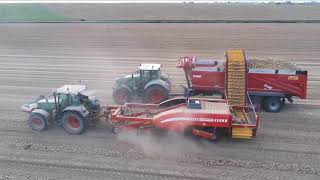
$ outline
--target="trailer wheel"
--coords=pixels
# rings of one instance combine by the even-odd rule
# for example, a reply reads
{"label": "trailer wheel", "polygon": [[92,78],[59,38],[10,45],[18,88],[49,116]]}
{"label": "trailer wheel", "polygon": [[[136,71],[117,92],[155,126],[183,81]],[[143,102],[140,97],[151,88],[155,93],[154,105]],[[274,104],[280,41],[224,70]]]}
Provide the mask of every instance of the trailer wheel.
{"label": "trailer wheel", "polygon": [[145,93],[144,101],[150,103],[159,103],[169,98],[169,92],[165,88],[160,85],[153,85],[149,87],[148,87]]}
{"label": "trailer wheel", "polygon": [[29,126],[30,126],[32,130],[37,131],[41,131],[45,130],[48,126],[48,125],[47,121],[43,115],[36,113],[32,114],[31,114],[28,120]]}
{"label": "trailer wheel", "polygon": [[280,111],[284,105],[284,103],[281,97],[268,97],[264,99],[264,108],[266,112],[271,112],[275,113]]}
{"label": "trailer wheel", "polygon": [[116,104],[125,104],[125,103],[130,101],[132,97],[132,96],[129,90],[125,88],[121,87],[116,89],[113,92],[113,98]]}
{"label": "trailer wheel", "polygon": [[70,134],[80,134],[84,132],[86,128],[86,119],[76,112],[68,111],[69,112],[65,112],[62,118],[62,125],[65,131],[69,133]]}

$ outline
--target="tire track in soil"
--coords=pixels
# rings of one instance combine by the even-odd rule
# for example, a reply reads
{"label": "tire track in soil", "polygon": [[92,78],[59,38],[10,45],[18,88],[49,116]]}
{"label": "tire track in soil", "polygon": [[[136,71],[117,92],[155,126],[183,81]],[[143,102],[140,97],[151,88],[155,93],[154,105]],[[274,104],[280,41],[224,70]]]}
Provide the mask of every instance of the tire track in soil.
{"label": "tire track in soil", "polygon": [[107,174],[107,178],[112,173],[116,178],[130,176],[136,175],[145,177],[146,179],[147,177],[152,178],[157,177],[157,179],[190,179],[209,180],[213,178],[211,177],[206,177],[202,176],[199,174],[191,176],[187,173],[185,173],[189,175],[177,175],[173,173],[169,173],[151,172],[144,172],[144,170],[132,170],[116,168],[106,168],[94,167],[87,165],[88,166],[80,165],[82,166],[72,165],[66,165],[56,164],[47,162],[39,162],[35,163],[28,161],[2,160],[0,160],[2,162],[9,163],[13,163],[21,165],[21,164],[25,165],[34,166],[39,166],[51,168],[55,168],[72,169],[77,170],[78,173],[81,173],[81,178],[83,178],[83,175],[86,175],[90,173],[90,171],[94,171],[94,175],[96,175],[96,172],[99,171]]}
{"label": "tire track in soil", "polygon": [[[19,136],[19,134],[15,136],[2,135],[3,139],[0,146],[7,150],[8,146],[10,150],[23,150],[27,146],[31,145],[28,150],[32,150],[32,152],[59,153],[63,152],[66,153],[86,154],[90,156],[95,155],[102,155],[105,157],[110,157],[127,158],[128,152],[132,153],[130,149],[123,148],[131,145],[126,145],[121,147],[121,142],[115,145],[111,144],[111,145],[107,142],[114,142],[114,140],[104,141],[106,139],[101,139],[101,146],[93,145],[89,147],[84,143],[79,143],[79,139],[74,140],[78,144],[72,144],[68,143],[68,139],[64,141],[62,137],[53,135],[52,137],[44,136],[47,139],[51,139],[48,145],[48,140],[44,140],[37,138],[35,140],[35,136]],[[219,144],[212,146],[206,148],[214,148],[215,154],[212,158],[227,158],[232,161],[236,161],[239,159],[234,159],[225,155],[234,153],[240,157],[245,157],[245,155],[239,155],[244,153],[245,151],[247,155],[248,152],[253,154],[258,148],[265,156],[286,157],[292,157],[300,159],[298,162],[308,162],[305,158],[308,157],[307,159],[317,159],[320,153],[318,152],[312,152],[300,151],[285,149],[279,149],[269,148],[267,144],[271,145],[276,143],[271,143],[271,144],[266,141],[264,143],[266,147],[257,147],[255,143],[251,142],[238,142],[223,142]],[[144,153],[140,153],[139,150],[134,150],[137,156],[142,156],[142,158],[151,158],[155,161],[157,158],[145,156]],[[248,161],[256,163],[259,161],[259,158],[255,160],[251,159],[260,156],[256,155],[243,161]],[[194,153],[202,156],[212,157],[212,153],[208,152],[204,154]],[[83,141],[87,142],[85,141],[93,138],[96,139],[96,137],[90,137],[84,136]],[[116,149],[125,149],[129,151],[119,151]],[[271,163],[279,163],[277,158],[273,158],[277,161]],[[233,150],[238,148],[239,152]],[[75,138],[70,136],[69,136],[69,138]],[[162,156],[161,159],[166,158]],[[8,142],[4,141],[5,138]],[[102,144],[106,142],[106,145]],[[232,149],[229,148],[232,146]],[[9,143],[14,142],[16,143]]]}
{"label": "tire track in soil", "polygon": [[[102,158],[109,161],[107,167],[97,161],[91,162],[87,160],[83,160],[77,161],[73,160],[72,163],[57,161],[57,155],[54,160],[39,158],[33,159],[36,157],[25,157],[26,153],[21,157],[18,155],[11,157],[14,153],[10,153],[9,158],[2,158],[9,155],[5,154],[0,154],[0,162],[7,162],[5,163],[13,162],[21,164],[28,164],[46,166],[53,167],[74,168],[90,170],[115,171],[121,173],[121,172],[134,173],[144,174],[149,175],[156,175],[164,177],[171,177],[195,178],[196,173],[199,167],[194,166],[203,166],[199,168],[203,168],[207,167],[234,168],[259,169],[278,171],[283,172],[294,173],[298,175],[304,175],[308,174],[313,175],[319,175],[319,167],[302,164],[282,162],[255,161],[245,160],[240,160],[221,157],[208,157],[205,155],[190,155],[186,156],[183,160],[177,160],[178,164],[169,164],[176,168],[178,165],[183,165],[182,169],[185,171],[174,171],[170,173],[149,172],[155,170],[149,169],[153,167],[152,163],[158,159],[151,159],[154,161],[142,161],[135,159],[133,164],[128,159],[124,160],[130,165],[130,169],[135,168],[142,170],[128,170],[122,167],[129,167],[119,163],[119,159],[112,160],[105,157]],[[164,172],[173,167],[169,167],[164,162],[158,161],[162,163],[161,166],[165,165],[166,168],[162,167],[160,171]],[[138,164],[138,166],[133,166],[134,164]],[[142,171],[150,171],[148,172],[140,172]],[[182,174],[184,175],[174,175],[176,174]],[[206,179],[213,177],[208,177],[203,179]],[[73,155],[68,154],[69,157]],[[68,158],[70,160],[74,158]]]}
{"label": "tire track in soil", "polygon": [[[309,129],[306,127],[308,131],[305,131],[302,125],[302,129],[300,129],[301,124],[293,124],[289,122],[280,122],[279,124],[272,121],[268,122],[262,122],[260,127],[259,134],[262,135],[256,138],[260,140],[274,139],[270,141],[279,142],[289,142],[293,143],[300,142],[304,144],[312,144],[314,145],[319,144],[318,131],[316,118],[314,121],[304,124],[308,124]],[[31,133],[31,132],[25,119],[27,118],[16,121],[14,116],[12,119],[0,119],[2,122],[0,125],[0,130],[6,132],[22,132]],[[103,122],[94,125],[88,129],[89,134],[99,130],[105,131],[109,131],[107,124]],[[57,130],[60,131],[62,128],[55,126],[49,129],[53,132]],[[62,133],[59,133],[60,135],[64,133],[62,130]],[[271,128],[275,126],[278,128]],[[298,137],[297,134],[301,134]],[[276,137],[282,137],[280,138],[274,138]],[[280,128],[283,126],[285,128]]]}

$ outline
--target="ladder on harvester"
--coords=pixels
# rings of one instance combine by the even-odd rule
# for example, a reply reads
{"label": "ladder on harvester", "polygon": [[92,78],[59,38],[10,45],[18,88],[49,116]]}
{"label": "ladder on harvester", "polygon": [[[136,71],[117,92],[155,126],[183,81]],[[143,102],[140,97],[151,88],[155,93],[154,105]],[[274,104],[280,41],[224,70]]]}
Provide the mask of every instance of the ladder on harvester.
{"label": "ladder on harvester", "polygon": [[[226,93],[228,101],[230,107],[233,106],[246,106],[246,93],[247,80],[246,82],[247,76],[247,69],[245,55],[243,50],[230,50],[226,52],[227,63],[226,66]],[[239,138],[250,139],[253,134],[252,128],[244,126],[233,126],[232,129],[232,138]],[[246,124],[251,123],[247,116],[245,112],[241,109],[232,109],[231,113],[234,118],[236,124]]]}

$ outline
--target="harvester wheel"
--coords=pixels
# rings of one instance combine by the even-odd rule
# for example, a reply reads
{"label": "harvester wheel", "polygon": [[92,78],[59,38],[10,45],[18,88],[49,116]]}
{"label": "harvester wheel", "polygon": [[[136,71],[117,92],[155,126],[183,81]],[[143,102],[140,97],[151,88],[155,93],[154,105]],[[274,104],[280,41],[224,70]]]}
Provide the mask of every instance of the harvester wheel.
{"label": "harvester wheel", "polygon": [[279,112],[281,110],[284,105],[284,103],[281,97],[268,97],[264,99],[264,108],[266,112],[274,112],[272,113]]}
{"label": "harvester wheel", "polygon": [[224,128],[209,127],[205,127],[204,130],[215,135],[215,139],[209,140],[215,142],[216,142],[220,140],[222,140],[220,139],[224,136],[225,132]]}
{"label": "harvester wheel", "polygon": [[36,113],[32,114],[31,114],[28,120],[29,126],[33,129],[31,130],[37,131],[41,131],[45,130],[48,126],[48,125],[47,121],[43,115]]}
{"label": "harvester wheel", "polygon": [[168,99],[169,95],[169,91],[160,85],[153,85],[149,87],[148,87],[146,91],[145,90],[144,100],[145,102],[150,103],[159,103],[163,101]]}
{"label": "harvester wheel", "polygon": [[119,129],[121,128],[116,127],[112,127],[111,131],[112,131],[113,134],[119,134],[121,130]]}
{"label": "harvester wheel", "polygon": [[132,97],[132,96],[129,90],[125,88],[121,87],[116,89],[113,92],[113,98],[116,104],[125,104],[125,103],[130,101]]}
{"label": "harvester wheel", "polygon": [[62,118],[62,125],[65,131],[69,133],[70,134],[80,134],[84,132],[86,128],[86,119],[76,112],[68,111],[66,112],[65,112]]}

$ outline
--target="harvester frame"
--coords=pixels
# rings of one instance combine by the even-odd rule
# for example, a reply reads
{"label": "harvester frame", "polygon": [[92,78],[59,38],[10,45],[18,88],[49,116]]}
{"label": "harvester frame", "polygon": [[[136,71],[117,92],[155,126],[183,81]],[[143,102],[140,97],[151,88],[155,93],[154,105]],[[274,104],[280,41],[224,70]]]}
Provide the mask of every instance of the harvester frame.
{"label": "harvester frame", "polygon": [[[130,131],[160,129],[166,131],[172,131],[178,133],[191,133],[192,135],[211,140],[217,140],[224,135],[234,138],[249,139],[255,136],[257,132],[259,123],[259,118],[257,113],[252,106],[237,106],[229,107],[227,99],[187,98],[182,97],[170,99],[159,104],[126,103],[124,106],[113,106],[107,107],[104,116],[112,127],[112,133],[118,133]],[[246,121],[239,119],[235,113],[240,111],[244,113],[246,117]],[[200,110],[198,105],[203,106]]]}
{"label": "harvester frame", "polygon": [[[215,99],[188,97],[176,98],[170,99],[158,104],[127,103],[123,106],[107,107],[105,114],[106,119],[113,126],[112,131],[116,133],[120,131],[125,131],[155,128],[180,133],[185,132],[189,132],[193,135],[212,140],[218,139],[221,132],[226,133],[233,138],[249,139],[255,136],[259,125],[259,118],[251,101],[249,95],[246,90],[246,73],[247,75],[245,56],[243,50],[230,50],[226,54],[228,65],[227,79],[228,85],[225,92],[225,99]],[[249,101],[246,100],[248,97]]]}

